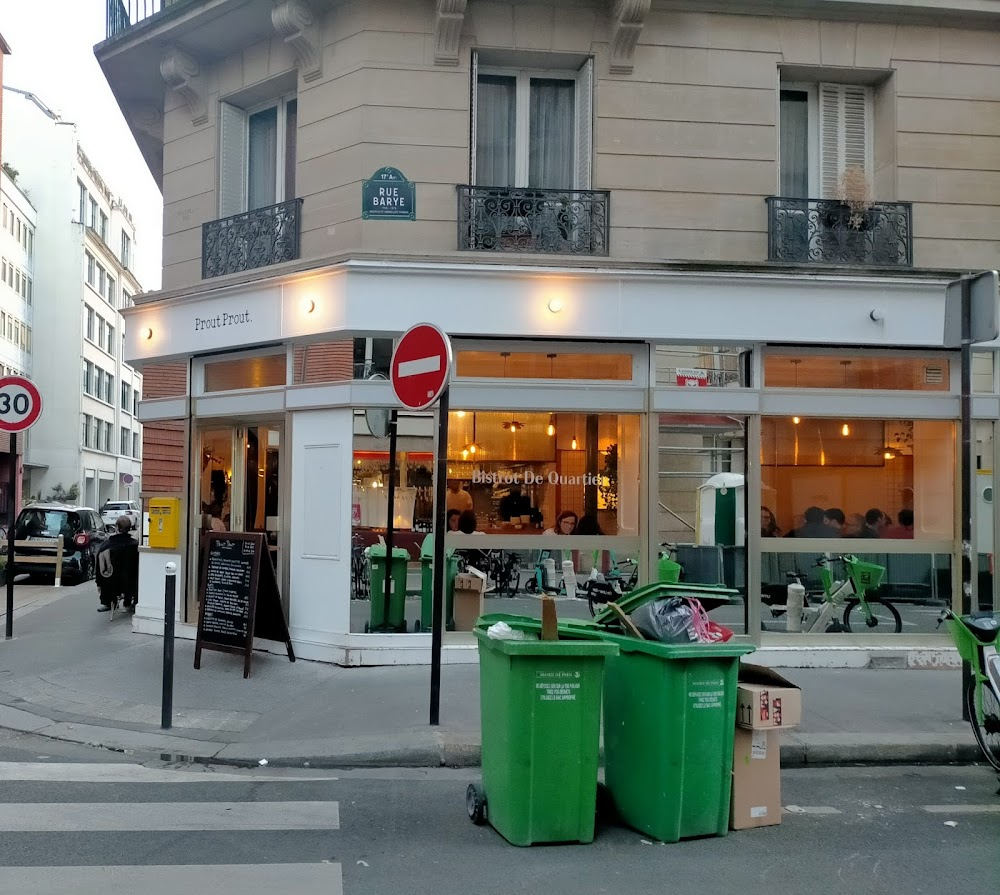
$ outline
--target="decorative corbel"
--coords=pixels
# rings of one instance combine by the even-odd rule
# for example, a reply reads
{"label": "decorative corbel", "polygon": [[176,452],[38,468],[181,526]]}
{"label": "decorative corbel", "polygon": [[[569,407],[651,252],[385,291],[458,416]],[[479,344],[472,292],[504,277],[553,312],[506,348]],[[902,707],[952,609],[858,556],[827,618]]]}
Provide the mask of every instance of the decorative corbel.
{"label": "decorative corbel", "polygon": [[457,65],[459,61],[460,42],[468,0],[436,0],[435,37],[435,45],[434,58],[437,64]]}
{"label": "decorative corbel", "polygon": [[613,0],[612,13],[610,72],[614,74],[631,74],[634,67],[634,57],[637,44],[651,6],[652,0]]}
{"label": "decorative corbel", "polygon": [[316,19],[310,6],[303,0],[280,0],[272,10],[271,17],[273,27],[296,54],[297,64],[304,81],[312,81],[322,76],[322,42],[321,25]]}
{"label": "decorative corbel", "polygon": [[193,82],[199,74],[199,65],[193,57],[177,47],[170,47],[162,55],[160,65],[160,73],[167,86],[179,94],[188,108],[193,126],[199,126],[206,123],[208,118],[206,101],[199,89]]}

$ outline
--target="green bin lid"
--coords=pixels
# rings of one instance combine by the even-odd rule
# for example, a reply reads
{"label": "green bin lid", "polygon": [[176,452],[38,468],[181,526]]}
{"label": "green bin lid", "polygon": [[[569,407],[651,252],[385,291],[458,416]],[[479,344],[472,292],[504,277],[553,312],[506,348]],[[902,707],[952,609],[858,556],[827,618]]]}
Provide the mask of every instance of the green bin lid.
{"label": "green bin lid", "polygon": [[[381,544],[375,544],[368,548],[369,556],[373,558],[380,558],[384,559],[386,555],[386,547]],[[404,558],[409,560],[409,552],[406,548],[398,547],[393,547],[392,555],[394,559]]]}
{"label": "green bin lid", "polygon": [[[615,601],[622,611],[629,615],[643,605],[652,601],[677,596],[689,596],[698,599],[707,611],[726,605],[738,602],[741,596],[739,591],[724,586],[662,582],[653,582],[623,595]],[[617,617],[611,609],[605,608],[596,613],[594,621],[604,625],[617,621]]]}
{"label": "green bin lid", "polygon": [[[496,640],[489,637],[486,630],[497,621],[503,621],[516,630],[521,630],[531,634],[539,634],[541,627],[540,621],[528,617],[499,614],[493,614],[480,617],[473,631],[481,645],[508,655],[573,656],[604,656],[617,655],[619,650],[616,644],[604,639],[562,639],[553,641],[531,640]],[[565,633],[560,628],[560,634]]]}
{"label": "green bin lid", "polygon": [[[420,558],[422,562],[431,563],[434,557],[434,533],[428,533],[425,537],[422,543],[420,553]],[[446,558],[450,558],[454,556],[455,548],[446,548]]]}

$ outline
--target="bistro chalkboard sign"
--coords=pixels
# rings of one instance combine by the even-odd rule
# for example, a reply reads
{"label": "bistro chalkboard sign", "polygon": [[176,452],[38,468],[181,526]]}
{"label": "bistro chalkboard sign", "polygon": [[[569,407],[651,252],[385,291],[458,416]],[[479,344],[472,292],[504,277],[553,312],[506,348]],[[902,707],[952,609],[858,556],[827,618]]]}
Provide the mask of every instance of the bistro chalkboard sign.
{"label": "bistro chalkboard sign", "polygon": [[362,198],[362,218],[366,220],[415,220],[415,185],[407,179],[398,169],[391,167],[383,167],[375,172],[370,179],[363,181]]}
{"label": "bistro chalkboard sign", "polygon": [[294,662],[295,658],[280,599],[274,568],[269,555],[264,533],[210,532],[205,535],[199,581],[200,609],[195,652],[194,667],[199,670],[202,648],[244,654],[244,679],[249,676],[254,636],[285,643],[289,659]]}

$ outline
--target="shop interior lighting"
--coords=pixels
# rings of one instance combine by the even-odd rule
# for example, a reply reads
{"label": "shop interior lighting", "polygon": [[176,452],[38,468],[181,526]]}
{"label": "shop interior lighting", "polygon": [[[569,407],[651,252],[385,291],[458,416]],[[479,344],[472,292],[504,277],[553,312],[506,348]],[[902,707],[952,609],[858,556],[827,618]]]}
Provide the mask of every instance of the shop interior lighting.
{"label": "shop interior lighting", "polygon": [[554,416],[551,413],[549,421],[546,432],[549,437],[553,437],[555,434]]}
{"label": "shop interior lighting", "polygon": [[476,443],[476,414],[473,412],[473,428],[472,441],[466,445],[465,450],[468,454],[475,455],[478,450],[478,446]]}
{"label": "shop interior lighting", "polygon": [[502,423],[503,429],[511,432],[512,434],[524,429],[524,424],[516,420],[513,420]]}
{"label": "shop interior lighting", "polygon": [[456,412],[456,417],[460,419],[465,417],[466,413],[464,410],[459,410],[457,411]]}
{"label": "shop interior lighting", "polygon": [[578,442],[576,437],[575,434],[571,441],[571,449],[573,450],[577,450],[578,446]]}
{"label": "shop interior lighting", "polygon": [[801,421],[799,416],[793,416],[792,421],[794,425],[798,425]]}
{"label": "shop interior lighting", "polygon": [[[840,362],[844,370],[844,388],[848,388],[848,369],[852,362],[849,360],[842,360]],[[842,436],[847,437],[850,435],[850,425],[845,421],[841,430]]]}
{"label": "shop interior lighting", "polygon": [[846,437],[850,436],[851,432],[849,424],[846,421],[841,428],[841,432],[842,436]]}

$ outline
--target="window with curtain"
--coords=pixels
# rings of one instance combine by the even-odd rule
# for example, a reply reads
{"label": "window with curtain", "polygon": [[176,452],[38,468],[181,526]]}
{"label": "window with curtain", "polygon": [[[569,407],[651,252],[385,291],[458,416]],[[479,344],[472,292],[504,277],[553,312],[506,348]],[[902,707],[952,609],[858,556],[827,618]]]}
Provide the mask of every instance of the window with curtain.
{"label": "window with curtain", "polygon": [[219,159],[220,167],[220,216],[227,217],[247,211],[266,207],[295,198],[295,173],[297,133],[297,98],[285,97],[262,107],[247,109],[225,102],[221,103],[220,117],[221,143]]}
{"label": "window with curtain", "polygon": [[578,71],[535,71],[511,69],[480,69],[475,60],[473,174],[475,184],[482,186],[532,187],[540,189],[589,189],[592,135],[591,108],[592,82],[592,61],[588,60]]}

